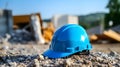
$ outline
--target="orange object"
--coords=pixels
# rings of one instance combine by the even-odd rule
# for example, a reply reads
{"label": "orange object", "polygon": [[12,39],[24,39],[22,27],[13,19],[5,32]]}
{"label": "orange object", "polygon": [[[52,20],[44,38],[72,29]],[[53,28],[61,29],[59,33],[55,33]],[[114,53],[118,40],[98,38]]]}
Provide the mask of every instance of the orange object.
{"label": "orange object", "polygon": [[50,42],[52,39],[53,33],[54,35],[54,29],[55,31],[53,24],[52,23],[48,23],[47,27],[45,28],[43,28],[43,36],[46,42]]}

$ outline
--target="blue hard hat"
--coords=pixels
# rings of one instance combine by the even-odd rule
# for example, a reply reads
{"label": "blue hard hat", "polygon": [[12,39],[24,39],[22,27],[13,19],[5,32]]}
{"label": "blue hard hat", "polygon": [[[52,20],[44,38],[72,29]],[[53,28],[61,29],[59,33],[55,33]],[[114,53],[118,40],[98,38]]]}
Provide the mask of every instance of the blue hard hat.
{"label": "blue hard hat", "polygon": [[48,50],[43,53],[43,55],[48,57],[49,58],[59,58],[68,56],[78,52],[81,52],[85,50],[90,50],[92,49],[92,45],[90,44],[89,39],[85,30],[83,27],[76,24],[68,24],[66,25],[65,25],[60,28],[54,33],[51,44]]}

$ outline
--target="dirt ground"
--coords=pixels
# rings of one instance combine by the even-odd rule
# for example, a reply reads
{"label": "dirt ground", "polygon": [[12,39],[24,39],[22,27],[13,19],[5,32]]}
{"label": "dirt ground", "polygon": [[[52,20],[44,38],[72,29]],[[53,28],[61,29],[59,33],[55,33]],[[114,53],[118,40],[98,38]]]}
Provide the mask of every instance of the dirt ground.
{"label": "dirt ground", "polygon": [[92,43],[93,47],[92,51],[94,52],[98,51],[107,53],[111,51],[114,51],[120,54],[120,43],[115,43],[111,44],[93,44]]}
{"label": "dirt ground", "polygon": [[[92,44],[93,48],[91,51],[92,52],[100,52],[98,51],[108,53],[111,51],[114,51],[120,54],[120,43],[114,43],[112,44]],[[40,54],[41,54],[49,48],[49,44],[44,45],[42,44],[36,45],[38,44],[32,43],[28,43],[30,44],[21,44],[23,45],[19,44],[15,45],[10,45],[10,47],[19,48],[29,49],[31,51],[36,52]]]}
{"label": "dirt ground", "polygon": [[[16,50],[21,49],[28,49],[26,50],[30,51],[30,53],[36,53],[37,55],[37,53],[41,54],[49,48],[49,44],[44,45],[42,44],[28,43],[30,44],[24,44],[20,45],[22,44],[19,44],[15,45],[17,44],[12,45],[8,45],[11,46],[9,47],[16,48]],[[92,44],[93,48],[91,51],[92,52],[100,52],[98,51],[108,53],[111,51],[114,51],[120,54],[120,43],[114,43],[112,44]],[[33,52],[31,52],[31,51],[32,51]]]}
{"label": "dirt ground", "polygon": [[[114,44],[116,43],[112,44],[92,44],[93,48],[91,51],[90,55],[74,55],[68,58],[62,59],[63,58],[59,59],[50,59],[46,57],[43,57],[41,54],[49,48],[49,44],[40,44],[30,43],[26,44],[0,44],[0,67],[40,67],[38,66],[43,67],[67,67],[63,65],[70,65],[70,67],[77,67],[74,65],[78,65],[78,67],[92,67],[90,66],[96,67],[110,67],[114,66],[115,67],[119,67],[120,65],[120,43]],[[87,63],[89,66],[86,66]],[[78,59],[80,60],[75,60]],[[72,65],[74,66],[71,66]]]}

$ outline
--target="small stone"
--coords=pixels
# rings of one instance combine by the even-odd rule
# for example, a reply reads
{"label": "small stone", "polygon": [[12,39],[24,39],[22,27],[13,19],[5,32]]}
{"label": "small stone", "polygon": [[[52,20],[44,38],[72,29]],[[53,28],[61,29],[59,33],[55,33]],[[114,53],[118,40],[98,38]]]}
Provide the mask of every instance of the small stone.
{"label": "small stone", "polygon": [[26,59],[21,57],[17,59],[20,61],[22,61]]}
{"label": "small stone", "polygon": [[119,62],[118,65],[117,63],[118,67],[120,67],[120,66]]}
{"label": "small stone", "polygon": [[84,63],[85,64],[89,64],[90,63],[88,59],[87,61],[85,58]]}
{"label": "small stone", "polygon": [[6,67],[6,65],[4,64],[2,65],[0,65],[0,67]]}
{"label": "small stone", "polygon": [[27,60],[31,60],[31,57],[29,56],[28,55]]}
{"label": "small stone", "polygon": [[44,60],[44,56],[40,54],[39,53],[39,58],[37,59]]}
{"label": "small stone", "polygon": [[114,61],[112,61],[112,64],[116,64],[116,62]]}
{"label": "small stone", "polygon": [[48,64],[49,64],[49,61],[48,60],[43,63]]}
{"label": "small stone", "polygon": [[39,62],[38,59],[34,59],[34,62]]}
{"label": "small stone", "polygon": [[68,59],[66,59],[65,62],[66,66],[70,66],[74,63],[73,62],[70,58]]}
{"label": "small stone", "polygon": [[102,64],[98,63],[97,64],[96,63],[97,67],[102,67]]}
{"label": "small stone", "polygon": [[35,67],[39,67],[39,61],[36,59],[34,59]]}
{"label": "small stone", "polygon": [[111,67],[112,67],[112,64],[108,63],[108,66]]}
{"label": "small stone", "polygon": [[8,59],[7,62],[7,63],[11,63],[12,61]]}
{"label": "small stone", "polygon": [[105,60],[106,59],[108,58],[108,54],[104,54],[103,52],[102,56]]}
{"label": "small stone", "polygon": [[110,62],[108,61],[110,60],[103,60],[103,64],[104,62],[105,64]]}
{"label": "small stone", "polygon": [[86,67],[86,65],[84,64],[80,67]]}
{"label": "small stone", "polygon": [[89,62],[88,67],[92,67],[92,62]]}
{"label": "small stone", "polygon": [[45,59],[48,59],[48,57],[45,57]]}
{"label": "small stone", "polygon": [[9,63],[11,67],[16,67],[17,66],[16,62],[13,62]]}
{"label": "small stone", "polygon": [[[63,60],[62,59],[57,59],[58,62],[59,62],[58,64],[63,64]],[[57,63],[56,63],[57,64]]]}
{"label": "small stone", "polygon": [[103,59],[101,57],[97,57],[96,60],[99,62],[103,62]]}
{"label": "small stone", "polygon": [[117,61],[120,61],[120,57],[119,57],[115,59],[119,60]]}
{"label": "small stone", "polygon": [[0,50],[8,50],[9,48],[9,46],[7,45],[2,45],[4,46],[0,47]]}
{"label": "small stone", "polygon": [[21,63],[16,66],[18,67],[28,67],[23,63]]}
{"label": "small stone", "polygon": [[108,54],[111,56],[116,56],[118,54],[114,51],[112,51]]}

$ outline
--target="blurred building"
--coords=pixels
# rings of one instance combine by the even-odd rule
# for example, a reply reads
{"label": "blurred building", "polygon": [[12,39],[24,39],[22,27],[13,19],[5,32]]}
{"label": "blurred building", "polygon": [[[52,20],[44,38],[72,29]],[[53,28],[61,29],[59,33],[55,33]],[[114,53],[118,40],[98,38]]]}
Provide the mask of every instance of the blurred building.
{"label": "blurred building", "polygon": [[5,35],[6,33],[10,33],[8,34],[12,33],[13,24],[12,11],[10,10],[4,10],[0,9],[0,35]]}
{"label": "blurred building", "polygon": [[89,29],[87,29],[87,33],[90,35],[97,34],[101,34],[101,26],[100,25]]}
{"label": "blurred building", "polygon": [[[31,21],[31,15],[33,14],[28,14],[30,15],[17,15],[13,16],[14,25],[13,28],[16,29],[22,29],[29,25]],[[40,13],[33,13],[39,17],[39,21],[42,28],[42,21]],[[29,28],[26,30],[31,30]]]}
{"label": "blurred building", "polygon": [[52,21],[55,27],[55,29],[57,29],[66,24],[78,24],[78,17],[76,16],[64,15],[55,15],[54,17],[53,15]]}

